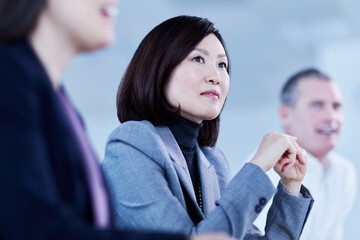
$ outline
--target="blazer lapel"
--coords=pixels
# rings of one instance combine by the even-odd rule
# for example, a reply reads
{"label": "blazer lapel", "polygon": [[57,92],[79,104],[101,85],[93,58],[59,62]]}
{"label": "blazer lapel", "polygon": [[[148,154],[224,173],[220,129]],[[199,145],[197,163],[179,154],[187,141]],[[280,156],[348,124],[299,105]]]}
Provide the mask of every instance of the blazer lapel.
{"label": "blazer lapel", "polygon": [[203,215],[197,203],[193,186],[190,174],[187,165],[186,161],[176,140],[171,131],[168,127],[164,126],[155,126],[157,132],[161,138],[169,154],[179,178],[184,188],[190,197],[198,212],[203,218]]}
{"label": "blazer lapel", "polygon": [[203,204],[203,211],[205,216],[215,209],[216,206],[214,202],[220,199],[220,194],[219,187],[217,179],[217,175],[214,166],[208,161],[206,157],[203,153],[197,143],[196,148],[196,150],[199,173],[201,183]]}

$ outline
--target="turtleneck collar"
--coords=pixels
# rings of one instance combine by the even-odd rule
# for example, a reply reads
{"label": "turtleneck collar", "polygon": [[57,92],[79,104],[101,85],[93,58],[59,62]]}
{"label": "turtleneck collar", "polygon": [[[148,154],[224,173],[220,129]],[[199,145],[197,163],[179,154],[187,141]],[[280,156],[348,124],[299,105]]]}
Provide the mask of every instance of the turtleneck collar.
{"label": "turtleneck collar", "polygon": [[[199,131],[203,124],[194,122],[179,116],[175,120],[169,127],[173,134],[183,154],[187,164],[193,185],[196,198],[200,208],[202,209],[201,184],[200,186],[199,172],[197,164],[197,160],[195,154],[196,151],[195,148]],[[196,210],[194,209],[189,212],[191,216],[196,216]]]}
{"label": "turtleneck collar", "polygon": [[175,138],[179,145],[188,148],[192,149],[196,147],[195,146],[199,132],[200,128],[204,125],[201,123],[197,123],[184,118],[179,116],[175,119],[173,123],[169,126]]}

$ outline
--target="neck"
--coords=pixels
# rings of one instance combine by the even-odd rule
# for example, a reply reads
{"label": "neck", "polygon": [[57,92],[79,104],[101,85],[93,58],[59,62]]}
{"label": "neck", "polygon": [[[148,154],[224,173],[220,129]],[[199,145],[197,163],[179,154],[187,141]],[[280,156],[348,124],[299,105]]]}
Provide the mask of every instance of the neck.
{"label": "neck", "polygon": [[328,153],[324,154],[312,154],[320,163],[325,164],[328,154]]}
{"label": "neck", "polygon": [[199,132],[200,128],[202,127],[202,123],[197,123],[189,120],[182,117],[177,117],[171,125],[169,126],[175,138],[180,146],[183,146],[189,148],[195,148],[195,146]]}
{"label": "neck", "polygon": [[63,33],[48,21],[46,20],[46,16],[41,16],[35,29],[32,33],[29,38],[30,43],[40,60],[44,66],[55,89],[62,85],[62,75],[71,59],[75,56],[77,52],[73,44],[69,44],[70,42]]}

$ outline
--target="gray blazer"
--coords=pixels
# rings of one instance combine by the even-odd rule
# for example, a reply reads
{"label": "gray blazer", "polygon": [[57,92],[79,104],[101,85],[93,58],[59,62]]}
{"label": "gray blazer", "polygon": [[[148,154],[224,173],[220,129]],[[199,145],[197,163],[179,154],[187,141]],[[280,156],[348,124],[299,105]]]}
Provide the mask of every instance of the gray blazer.
{"label": "gray blazer", "polygon": [[[224,232],[241,239],[299,239],[300,235],[313,201],[308,191],[303,186],[302,191],[303,197],[297,197],[289,195],[280,184],[276,190],[267,176],[259,167],[250,163],[246,164],[232,180],[229,167],[223,154],[216,148],[202,147],[196,146],[196,151],[203,198],[203,213],[197,203],[190,175],[183,155],[170,129],[166,126],[156,127],[147,121],[130,121],[120,125],[110,135],[106,146],[105,157],[102,167],[110,189],[110,193],[114,206],[115,223],[117,228],[184,233]],[[265,236],[260,236],[260,232],[253,226],[253,222],[267,202],[275,193],[274,200],[269,211]],[[183,191],[187,192],[198,213],[203,220],[195,226],[189,216]]]}

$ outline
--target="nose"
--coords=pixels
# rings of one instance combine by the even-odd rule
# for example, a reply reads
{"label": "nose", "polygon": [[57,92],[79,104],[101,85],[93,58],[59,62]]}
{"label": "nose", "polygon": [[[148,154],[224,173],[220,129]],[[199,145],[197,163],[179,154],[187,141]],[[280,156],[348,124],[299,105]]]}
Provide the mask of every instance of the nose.
{"label": "nose", "polygon": [[333,109],[329,106],[326,105],[326,107],[324,107],[323,112],[322,114],[324,119],[329,120],[330,120],[334,119],[335,115],[335,113]]}
{"label": "nose", "polygon": [[220,85],[220,81],[217,79],[209,79],[208,82],[214,85]]}
{"label": "nose", "polygon": [[207,82],[213,85],[220,85],[221,83],[221,79],[220,74],[217,68],[217,67],[214,66],[210,66],[208,71]]}
{"label": "nose", "polygon": [[342,117],[343,119],[343,114],[341,110],[335,110],[332,104],[327,104],[325,108],[324,107],[323,115],[324,119],[328,121],[328,122],[332,122],[341,121]]}

